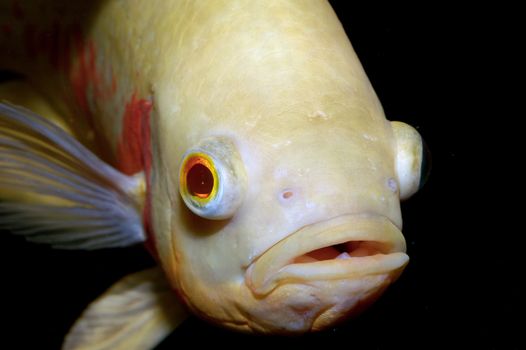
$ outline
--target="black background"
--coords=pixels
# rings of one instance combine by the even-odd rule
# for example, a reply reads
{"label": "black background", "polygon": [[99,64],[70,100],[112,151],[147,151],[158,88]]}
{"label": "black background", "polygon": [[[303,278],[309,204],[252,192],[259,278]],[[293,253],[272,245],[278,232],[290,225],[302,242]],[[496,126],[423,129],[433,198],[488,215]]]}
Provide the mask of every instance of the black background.
{"label": "black background", "polygon": [[[317,343],[358,348],[438,347],[469,346],[480,348],[518,348],[524,346],[518,335],[525,323],[514,318],[523,315],[520,297],[525,291],[520,285],[525,273],[520,273],[517,243],[498,218],[498,210],[511,204],[491,195],[498,191],[487,167],[495,167],[491,140],[484,136],[493,128],[483,115],[490,112],[490,104],[480,86],[488,83],[482,79],[496,70],[487,53],[500,44],[492,23],[478,7],[461,8],[439,4],[423,6],[372,4],[365,6],[343,1],[331,1],[383,105],[388,119],[404,121],[416,127],[424,138],[432,154],[433,168],[426,187],[403,205],[404,229],[411,261],[401,277],[376,304],[358,318],[326,332],[291,338],[246,336],[216,328],[196,319],[188,320],[160,345],[159,349],[179,348],[182,337],[192,337],[192,346],[204,345],[213,340],[216,345],[306,345]],[[65,252],[25,243],[21,238],[0,234],[1,296],[1,332],[4,344],[15,343],[17,349],[38,346],[41,350],[58,348],[67,330],[85,307],[121,276],[154,264],[140,247],[94,252]]]}

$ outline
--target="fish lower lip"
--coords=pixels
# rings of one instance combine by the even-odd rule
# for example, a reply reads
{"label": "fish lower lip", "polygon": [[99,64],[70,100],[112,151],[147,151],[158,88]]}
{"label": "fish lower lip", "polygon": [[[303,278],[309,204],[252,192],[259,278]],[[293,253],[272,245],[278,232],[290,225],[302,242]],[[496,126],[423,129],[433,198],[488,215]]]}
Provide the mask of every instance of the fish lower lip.
{"label": "fish lower lip", "polygon": [[336,217],[328,220],[305,226],[277,243],[260,256],[247,270],[246,277],[247,284],[254,293],[260,295],[268,294],[280,284],[297,283],[320,280],[349,279],[388,273],[403,268],[407,263],[409,258],[405,253],[406,246],[404,237],[398,228],[385,216],[370,214],[351,214]]}

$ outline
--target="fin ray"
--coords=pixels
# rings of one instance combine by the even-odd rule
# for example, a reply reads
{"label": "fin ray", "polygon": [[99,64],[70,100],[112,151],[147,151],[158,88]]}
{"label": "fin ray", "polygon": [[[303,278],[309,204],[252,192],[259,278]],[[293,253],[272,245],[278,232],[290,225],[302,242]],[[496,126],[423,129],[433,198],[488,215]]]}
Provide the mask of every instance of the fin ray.
{"label": "fin ray", "polygon": [[51,170],[55,172],[61,173],[67,176],[71,181],[76,182],[76,185],[86,187],[97,193],[103,194],[104,192],[100,187],[94,184],[79,176],[72,171],[63,166],[50,162],[45,159],[41,157],[32,157],[31,154],[27,154],[17,151],[2,150],[2,157],[11,155],[21,157],[30,157],[34,160],[36,164],[42,167],[47,167]]}
{"label": "fin ray", "polygon": [[187,311],[177,300],[175,295],[168,285],[162,272],[159,268],[152,268],[124,277],[90,305],[76,322],[66,337],[63,347],[64,350],[77,349],[91,350],[120,349],[152,349],[177,327],[187,316]]}
{"label": "fin ray", "polygon": [[144,180],[139,176],[135,177],[124,175],[105,163],[66,132],[51,122],[24,108],[0,102],[0,227],[21,235],[30,241],[50,244],[54,247],[64,249],[97,249],[127,246],[145,241],[140,210],[143,198],[139,194]]}

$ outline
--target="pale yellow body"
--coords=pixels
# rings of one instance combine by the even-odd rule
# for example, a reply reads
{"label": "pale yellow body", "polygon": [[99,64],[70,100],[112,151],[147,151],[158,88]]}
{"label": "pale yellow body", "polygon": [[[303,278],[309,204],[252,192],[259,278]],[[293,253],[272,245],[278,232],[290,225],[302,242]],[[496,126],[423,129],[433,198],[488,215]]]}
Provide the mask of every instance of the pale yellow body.
{"label": "pale yellow body", "polygon": [[[193,311],[205,318],[226,326],[246,331],[275,332],[300,332],[323,328],[352,313],[358,305],[371,301],[396,278],[407,261],[401,229],[400,192],[396,161],[399,149],[412,153],[412,148],[406,144],[398,148],[392,124],[386,120],[381,106],[339,21],[327,2],[319,0],[291,1],[258,0],[170,1],[114,0],[86,6],[87,20],[82,23],[95,46],[98,66],[110,67],[117,80],[117,92],[111,100],[100,100],[88,95],[90,108],[102,133],[113,151],[113,158],[121,134],[124,106],[132,94],[153,101],[151,120],[153,158],[151,198],[155,245],[162,266],[172,286],[178,290]],[[343,217],[345,227],[353,227],[358,216],[363,229],[360,240],[367,240],[363,232],[376,226],[391,232],[397,255],[387,268],[366,275],[354,274],[281,281],[269,290],[258,285],[249,267],[267,250],[303,227]],[[235,145],[245,169],[247,188],[240,208],[230,220],[208,221],[190,213],[179,194],[179,170],[184,152],[209,137],[226,137]],[[54,80],[46,74],[45,63],[28,68],[23,59],[4,66],[24,70],[38,88],[53,101],[58,110],[72,111],[63,101],[68,90],[67,79],[59,76]],[[308,233],[313,241],[327,239],[321,233]],[[417,167],[404,176],[413,176],[421,170]],[[63,21],[75,19],[72,12]],[[397,128],[411,128],[399,122]]]}

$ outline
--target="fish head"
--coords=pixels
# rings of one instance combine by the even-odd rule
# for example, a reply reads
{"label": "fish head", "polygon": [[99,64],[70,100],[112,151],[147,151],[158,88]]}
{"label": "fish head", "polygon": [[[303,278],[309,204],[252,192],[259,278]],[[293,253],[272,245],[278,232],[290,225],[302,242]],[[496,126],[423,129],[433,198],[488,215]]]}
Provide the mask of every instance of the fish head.
{"label": "fish head", "polygon": [[248,331],[288,333],[323,329],[358,312],[377,298],[389,284],[396,280],[408,261],[405,242],[401,229],[400,198],[409,196],[419,185],[421,142],[415,130],[403,123],[383,121],[362,123],[338,110],[316,110],[314,119],[307,115],[301,123],[290,125],[291,118],[254,129],[243,131],[243,136],[220,128],[196,140],[170,169],[166,188],[162,189],[166,199],[155,212],[165,212],[164,222],[155,229],[162,234],[156,240],[161,259],[174,287],[197,314],[222,325]]}
{"label": "fish head", "polygon": [[[213,30],[215,23],[200,24],[215,34],[200,42],[200,29],[189,27],[185,33],[191,42],[179,48],[193,50],[189,60],[182,51],[170,58],[177,62],[176,68],[163,72],[161,82],[157,83],[152,130],[153,152],[151,202],[155,242],[160,261],[173,287],[197,315],[226,327],[253,332],[298,333],[326,328],[358,312],[377,298],[399,275],[409,260],[401,227],[400,199],[407,198],[419,188],[422,160],[422,141],[415,129],[406,124],[387,121],[378,99],[334,14],[324,8],[319,17],[312,17],[314,34],[299,28],[280,28],[279,21],[274,27],[261,29],[249,23],[234,23],[228,31]],[[241,28],[234,36],[231,28]]]}

